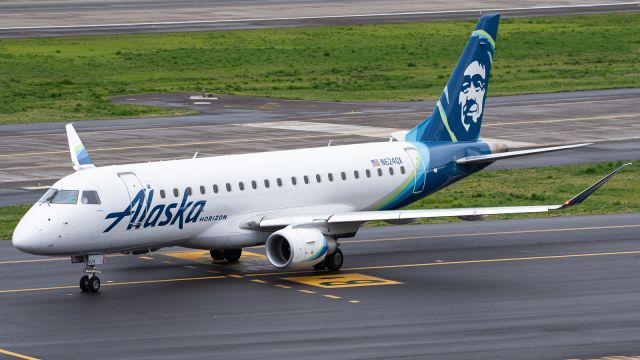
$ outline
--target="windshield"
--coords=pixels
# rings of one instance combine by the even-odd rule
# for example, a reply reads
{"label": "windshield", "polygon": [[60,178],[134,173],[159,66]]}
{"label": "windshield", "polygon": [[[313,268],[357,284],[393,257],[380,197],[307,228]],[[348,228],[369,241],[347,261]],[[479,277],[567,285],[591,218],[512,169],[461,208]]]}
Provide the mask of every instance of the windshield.
{"label": "windshield", "polygon": [[38,202],[43,203],[45,203],[51,200],[57,191],[57,189],[49,188],[45,193],[38,201]]}
{"label": "windshield", "polygon": [[58,190],[49,201],[50,203],[55,204],[76,204],[78,199],[78,195],[79,191],[77,190]]}

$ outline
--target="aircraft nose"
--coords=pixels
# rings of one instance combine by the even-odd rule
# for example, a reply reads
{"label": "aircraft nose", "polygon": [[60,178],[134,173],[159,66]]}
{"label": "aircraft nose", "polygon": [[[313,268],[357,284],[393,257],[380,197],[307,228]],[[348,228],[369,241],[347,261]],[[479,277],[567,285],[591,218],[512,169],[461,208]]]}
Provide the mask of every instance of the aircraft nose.
{"label": "aircraft nose", "polygon": [[24,217],[18,224],[15,229],[12,238],[12,245],[17,249],[24,252],[29,253],[37,253],[40,248],[40,242],[37,236],[37,232],[35,231],[33,227],[26,223]]}

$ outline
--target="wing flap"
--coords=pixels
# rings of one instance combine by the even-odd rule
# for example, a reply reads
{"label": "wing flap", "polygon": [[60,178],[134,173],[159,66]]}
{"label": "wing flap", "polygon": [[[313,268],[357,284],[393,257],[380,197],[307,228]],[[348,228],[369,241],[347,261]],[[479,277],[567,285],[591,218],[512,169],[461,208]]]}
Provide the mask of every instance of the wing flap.
{"label": "wing flap", "polygon": [[354,212],[333,215],[328,219],[328,223],[362,222],[373,221],[404,220],[412,220],[426,218],[449,217],[472,216],[494,215],[501,214],[529,213],[544,212],[560,208],[563,205],[546,205],[543,206],[496,207],[470,208],[435,209],[413,210],[375,211]]}

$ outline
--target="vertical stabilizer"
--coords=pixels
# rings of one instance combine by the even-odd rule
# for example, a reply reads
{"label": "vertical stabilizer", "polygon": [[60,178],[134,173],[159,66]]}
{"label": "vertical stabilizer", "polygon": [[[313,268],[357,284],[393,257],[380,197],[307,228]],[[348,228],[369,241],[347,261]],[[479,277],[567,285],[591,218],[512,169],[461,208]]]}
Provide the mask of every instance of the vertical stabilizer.
{"label": "vertical stabilizer", "polygon": [[445,142],[474,141],[478,139],[483,116],[485,101],[495,46],[500,14],[482,15],[469,40],[440,97],[432,114],[406,135],[405,139],[411,141],[432,142],[436,141]]}
{"label": "vertical stabilizer", "polygon": [[66,130],[68,141],[73,167],[76,170],[80,170],[88,168],[92,168],[96,166],[94,166],[89,155],[76,132],[72,124],[66,124]]}

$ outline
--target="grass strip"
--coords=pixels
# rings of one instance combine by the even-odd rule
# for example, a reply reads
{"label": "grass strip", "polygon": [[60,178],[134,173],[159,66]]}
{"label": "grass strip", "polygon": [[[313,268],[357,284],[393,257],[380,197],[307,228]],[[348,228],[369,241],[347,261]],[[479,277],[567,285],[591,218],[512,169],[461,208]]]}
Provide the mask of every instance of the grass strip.
{"label": "grass strip", "polygon": [[[280,98],[339,101],[423,100],[436,97],[442,90],[474,26],[475,21],[445,21],[441,22],[328,27],[104,36],[12,39],[0,39],[0,124],[187,114],[192,110],[130,105],[113,105],[108,100],[108,96],[143,93],[196,92],[203,88],[218,93],[267,96]],[[501,21],[489,95],[503,95],[628,87],[640,87],[640,35],[640,13],[510,19]]]}

